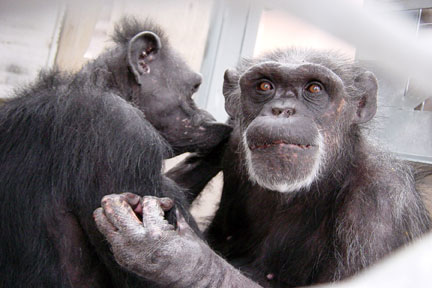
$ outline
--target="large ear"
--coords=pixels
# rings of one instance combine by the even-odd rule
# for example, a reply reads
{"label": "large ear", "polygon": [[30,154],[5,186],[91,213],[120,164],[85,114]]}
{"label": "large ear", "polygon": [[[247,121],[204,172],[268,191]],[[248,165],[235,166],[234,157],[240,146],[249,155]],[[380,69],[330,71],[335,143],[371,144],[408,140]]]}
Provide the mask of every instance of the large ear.
{"label": "large ear", "polygon": [[357,104],[357,108],[353,119],[353,123],[357,124],[364,123],[372,119],[376,113],[377,107],[377,95],[378,87],[377,80],[374,74],[370,71],[366,71],[360,75],[355,79],[355,84],[361,92],[361,97]]}
{"label": "large ear", "polygon": [[128,46],[127,57],[128,63],[135,77],[138,84],[141,85],[141,76],[144,74],[149,74],[151,70],[150,68],[150,64],[157,56],[162,46],[160,39],[155,33],[148,31],[144,31],[136,35],[129,41]]}
{"label": "large ear", "polygon": [[240,99],[239,80],[239,76],[237,72],[233,69],[227,69],[224,74],[223,93],[225,100],[225,109],[228,114],[231,118],[235,118],[238,111],[240,103]]}

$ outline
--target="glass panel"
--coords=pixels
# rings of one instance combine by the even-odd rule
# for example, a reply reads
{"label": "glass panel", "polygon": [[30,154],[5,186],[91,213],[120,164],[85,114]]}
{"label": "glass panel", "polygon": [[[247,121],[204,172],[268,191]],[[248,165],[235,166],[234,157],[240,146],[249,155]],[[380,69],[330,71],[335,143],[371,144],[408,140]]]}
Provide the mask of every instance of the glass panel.
{"label": "glass panel", "polygon": [[293,15],[283,11],[277,10],[264,10],[261,16],[257,37],[255,45],[254,56],[258,55],[264,52],[279,48],[289,47],[291,46],[324,49],[332,49],[339,50],[348,55],[354,57],[355,53],[355,48],[352,46],[315,26],[301,20]]}
{"label": "glass panel", "polygon": [[[419,28],[418,32],[418,36],[420,43],[426,43],[432,39],[432,8],[422,9]],[[428,111],[432,111],[432,90],[430,91],[420,90],[413,80],[414,83],[409,87],[407,91],[407,95],[416,97],[426,93],[429,98],[422,103],[419,104],[414,110]]]}
{"label": "glass panel", "polygon": [[392,151],[404,158],[414,161],[419,161],[432,164],[432,113],[419,111],[414,111],[398,110],[390,108],[380,107],[379,112],[372,123],[372,129],[368,130],[371,136],[378,141],[379,144]]}
{"label": "glass panel", "polygon": [[50,67],[53,63],[54,56],[57,48],[56,44],[59,30],[62,11],[62,7],[59,3],[52,1],[36,0],[31,2],[27,1],[2,0],[0,14],[0,98],[7,98],[12,96],[13,89],[32,81],[36,76],[40,69]]}

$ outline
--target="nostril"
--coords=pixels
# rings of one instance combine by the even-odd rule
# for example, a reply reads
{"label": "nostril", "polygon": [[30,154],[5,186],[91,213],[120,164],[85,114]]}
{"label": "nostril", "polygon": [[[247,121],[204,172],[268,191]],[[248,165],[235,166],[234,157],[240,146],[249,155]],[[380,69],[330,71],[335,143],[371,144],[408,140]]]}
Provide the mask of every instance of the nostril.
{"label": "nostril", "polygon": [[282,114],[282,110],[279,108],[272,108],[272,114],[275,116],[280,116],[278,115]]}
{"label": "nostril", "polygon": [[280,116],[285,117],[289,117],[295,114],[295,109],[293,108],[272,108],[272,113],[273,115],[278,117]]}
{"label": "nostril", "polygon": [[296,112],[294,108],[290,108],[292,109],[286,109],[285,114],[286,112],[287,116],[291,116],[295,114],[295,112]]}

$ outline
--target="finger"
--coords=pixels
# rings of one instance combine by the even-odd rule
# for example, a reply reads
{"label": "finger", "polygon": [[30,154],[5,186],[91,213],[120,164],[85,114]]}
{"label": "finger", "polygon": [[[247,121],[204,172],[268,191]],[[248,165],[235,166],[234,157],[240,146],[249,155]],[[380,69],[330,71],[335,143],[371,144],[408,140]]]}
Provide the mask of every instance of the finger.
{"label": "finger", "polygon": [[186,235],[188,235],[194,237],[194,238],[197,237],[194,231],[193,230],[186,221],[184,217],[181,212],[177,209],[176,208],[175,214],[176,212],[177,224],[177,231],[181,236]]}
{"label": "finger", "polygon": [[167,198],[159,198],[151,196],[146,196],[142,198],[143,214],[143,226],[149,230],[174,230],[173,226],[168,223],[164,217],[164,212],[163,208],[172,207],[172,204],[170,204],[171,199]]}
{"label": "finger", "polygon": [[93,217],[95,221],[97,227],[100,232],[106,237],[109,242],[112,242],[114,237],[118,230],[110,223],[108,219],[105,215],[102,208],[97,208],[93,213]]}
{"label": "finger", "polygon": [[163,197],[165,198],[158,198],[160,202],[160,205],[164,212],[165,211],[169,211],[174,205],[174,201],[171,199],[167,197]]}
{"label": "finger", "polygon": [[138,205],[141,199],[141,197],[140,196],[133,193],[127,192],[120,194],[121,195],[124,197],[125,201],[127,201],[131,206],[135,206]]}
{"label": "finger", "polygon": [[130,204],[134,212],[138,214],[142,215],[142,207],[141,198],[140,196],[129,192],[125,192],[125,193],[120,194],[124,196],[126,201]]}
{"label": "finger", "polygon": [[129,204],[124,195],[112,194],[103,197],[101,203],[103,210],[103,212],[111,224],[119,230],[123,230],[127,229],[132,226],[136,226],[137,225],[141,227],[141,222],[136,215]]}

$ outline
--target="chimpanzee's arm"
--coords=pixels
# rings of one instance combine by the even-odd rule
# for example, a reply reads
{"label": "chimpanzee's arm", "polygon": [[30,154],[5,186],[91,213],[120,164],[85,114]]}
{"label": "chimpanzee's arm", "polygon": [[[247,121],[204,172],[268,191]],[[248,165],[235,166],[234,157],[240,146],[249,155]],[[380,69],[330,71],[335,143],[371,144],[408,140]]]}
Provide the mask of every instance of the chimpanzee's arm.
{"label": "chimpanzee's arm", "polygon": [[[164,219],[164,212],[172,208],[173,202],[168,198],[158,198],[146,195],[142,200],[137,196],[131,198],[131,194],[106,195],[102,201],[102,208],[98,208],[94,213],[95,220],[100,231],[104,234],[111,245],[115,258],[121,266],[145,278],[164,286],[175,287],[243,287],[252,288],[260,286],[243,275],[214,252],[197,236],[185,221],[182,215],[177,212],[177,230]],[[142,223],[135,213],[142,214],[143,218]]]}
{"label": "chimpanzee's arm", "polygon": [[222,170],[221,160],[223,156],[224,151],[227,140],[223,141],[217,146],[210,151],[203,153],[193,153],[167,172],[166,176],[175,181],[179,185],[186,190],[185,193],[187,200],[190,203],[197,197],[211,179],[216,176],[216,174]]}

